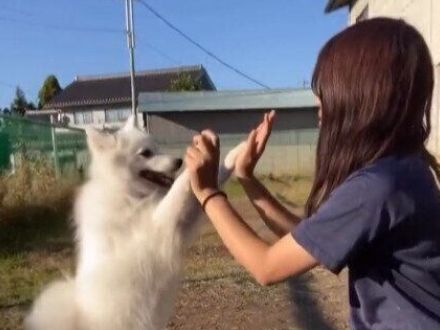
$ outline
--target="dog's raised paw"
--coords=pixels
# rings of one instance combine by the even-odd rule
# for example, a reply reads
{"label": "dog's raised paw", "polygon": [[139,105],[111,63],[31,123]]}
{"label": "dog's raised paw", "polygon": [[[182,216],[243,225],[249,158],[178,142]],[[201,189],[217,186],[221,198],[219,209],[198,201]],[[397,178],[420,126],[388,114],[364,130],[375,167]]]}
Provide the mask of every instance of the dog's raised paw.
{"label": "dog's raised paw", "polygon": [[231,150],[229,151],[224,160],[224,165],[228,170],[232,170],[234,169],[236,160],[239,154],[243,151],[246,146],[246,142],[242,142],[239,144]]}

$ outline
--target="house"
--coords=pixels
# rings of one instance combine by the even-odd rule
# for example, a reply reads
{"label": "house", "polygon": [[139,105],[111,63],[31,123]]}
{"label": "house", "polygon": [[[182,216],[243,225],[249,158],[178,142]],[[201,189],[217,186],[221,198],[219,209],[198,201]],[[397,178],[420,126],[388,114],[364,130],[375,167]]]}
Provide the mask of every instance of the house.
{"label": "house", "polygon": [[[51,102],[45,105],[44,110],[62,112],[64,121],[68,118],[69,126],[82,128],[87,125],[92,125],[111,128],[120,126],[128,117],[131,113],[131,95],[130,74],[126,74],[78,77],[59,94],[52,99]],[[215,90],[216,88],[207,72],[203,66],[199,65],[137,72],[135,81],[137,93],[148,92],[167,91],[170,89],[172,82],[179,78],[182,74],[188,74],[194,81],[198,82],[202,90]],[[142,121],[142,117],[138,120]]]}
{"label": "house", "polygon": [[267,174],[312,175],[314,167],[316,146],[318,135],[318,110],[315,97],[311,89],[273,89],[269,90],[244,90],[222,91],[182,92],[177,93],[161,92],[139,93],[139,111],[145,114],[147,124],[146,129],[151,133],[166,152],[180,156],[191,142],[193,136],[202,130],[208,128],[213,130],[219,134],[223,153],[245,139],[250,130],[254,128],[261,122],[264,112],[274,108],[277,112],[277,116],[267,150],[259,162],[257,170],[259,174]]}
{"label": "house", "polygon": [[[264,112],[270,109],[278,110],[278,114],[271,141],[271,147],[259,163],[258,173],[282,173],[306,175],[312,174],[314,166],[316,143],[318,135],[317,122],[317,108],[315,98],[312,91],[308,89],[253,90],[218,91],[203,66],[196,66],[141,72],[137,73],[136,77],[139,117],[142,121],[142,125],[153,135],[164,151],[181,156],[186,148],[192,140],[192,136],[203,129],[210,128],[219,133],[222,141],[223,150],[230,148],[244,139],[252,128],[261,121]],[[79,77],[67,87],[48,104],[43,112],[65,122],[67,117],[70,126],[82,128],[88,125],[94,125],[99,127],[116,128],[131,114],[130,75],[121,75],[90,77]],[[192,92],[169,92],[171,82],[183,72],[187,72],[196,80],[200,81],[202,91]]]}
{"label": "house", "polygon": [[325,9],[326,12],[329,13],[340,8],[348,7],[349,11],[349,24],[354,24],[365,19],[381,16],[397,18],[402,18],[412,25],[416,27],[423,36],[429,47],[433,58],[436,85],[435,85],[431,119],[432,123],[432,131],[430,140],[428,146],[431,151],[438,156],[440,156],[440,61],[440,1],[436,0],[329,0]]}

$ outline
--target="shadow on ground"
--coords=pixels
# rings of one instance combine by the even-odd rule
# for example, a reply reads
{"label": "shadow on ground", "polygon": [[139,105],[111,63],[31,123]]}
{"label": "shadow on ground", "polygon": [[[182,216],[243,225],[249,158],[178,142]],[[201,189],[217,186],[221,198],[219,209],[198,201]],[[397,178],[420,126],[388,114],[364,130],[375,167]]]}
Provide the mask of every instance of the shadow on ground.
{"label": "shadow on ground", "polygon": [[69,218],[65,211],[55,210],[51,207],[27,205],[28,206],[17,208],[2,208],[0,214],[0,255],[19,254],[23,252],[40,251],[45,251],[56,252],[66,248],[72,247],[72,231]]}
{"label": "shadow on ground", "polygon": [[327,330],[338,330],[330,324],[323,316],[323,314],[317,303],[317,294],[313,292],[310,283],[310,274],[305,274],[298,277],[292,278],[288,280],[289,296],[291,303],[291,310],[293,319],[297,322],[297,325],[302,329]]}
{"label": "shadow on ground", "polygon": [[286,198],[285,196],[279,193],[275,193],[276,198],[284,204],[290,207],[295,208],[299,207],[298,204],[294,203]]}

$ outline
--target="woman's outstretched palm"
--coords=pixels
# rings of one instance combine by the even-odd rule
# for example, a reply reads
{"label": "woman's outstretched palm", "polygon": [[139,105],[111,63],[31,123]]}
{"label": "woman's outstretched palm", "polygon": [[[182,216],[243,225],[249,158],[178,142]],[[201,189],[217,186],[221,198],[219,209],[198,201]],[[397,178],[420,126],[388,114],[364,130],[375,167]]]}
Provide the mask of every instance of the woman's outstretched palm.
{"label": "woman's outstretched palm", "polygon": [[242,178],[251,177],[253,173],[258,161],[262,155],[265,149],[266,144],[270,136],[275,115],[275,111],[273,110],[264,115],[264,119],[263,120],[256,129],[252,130],[249,135],[246,142],[246,146],[243,150],[238,156],[235,165],[235,174],[238,178]]}

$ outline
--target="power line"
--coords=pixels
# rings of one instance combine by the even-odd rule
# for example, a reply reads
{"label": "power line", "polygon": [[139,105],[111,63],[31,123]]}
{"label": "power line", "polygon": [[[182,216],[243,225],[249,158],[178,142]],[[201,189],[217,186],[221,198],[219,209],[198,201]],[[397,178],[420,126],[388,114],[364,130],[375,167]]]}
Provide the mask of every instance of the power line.
{"label": "power line", "polygon": [[112,33],[123,34],[126,32],[121,29],[106,28],[94,27],[87,27],[73,26],[69,27],[55,24],[50,24],[38,22],[34,22],[30,21],[6,17],[0,17],[0,21],[5,21],[9,22],[18,23],[29,26],[35,26],[47,29],[52,29],[68,31],[87,32],[108,33]]}
{"label": "power line", "polygon": [[245,73],[226,62],[220,58],[212,52],[193,39],[177,27],[164,17],[152,7],[147,3],[143,0],[136,0],[143,6],[164,23],[170,28],[176,32],[192,44],[201,50],[209,56],[214,59],[221,64],[231,70],[237,74],[254,83],[266,89],[270,89],[270,87]]}
{"label": "power line", "polygon": [[[74,31],[84,32],[107,33],[123,34],[126,32],[121,29],[104,28],[94,27],[79,27],[71,26],[71,27],[59,25],[49,24],[37,22],[31,22],[29,21],[0,16],[0,21],[5,21],[17,23],[24,24],[28,26],[36,26],[52,30]],[[156,46],[146,41],[141,41],[145,46],[152,50],[159,55],[177,65],[181,64],[176,60],[167,54]]]}
{"label": "power line", "polygon": [[16,13],[21,15],[32,16],[32,13],[28,11],[23,10],[12,7],[6,6],[3,3],[2,5],[1,3],[0,8],[6,11],[13,12],[11,13]]}
{"label": "power line", "polygon": [[138,38],[138,44],[144,45],[153,51],[157,54],[171,62],[176,65],[181,65],[181,63],[172,57],[156,46],[144,40],[140,40],[140,42]]}

